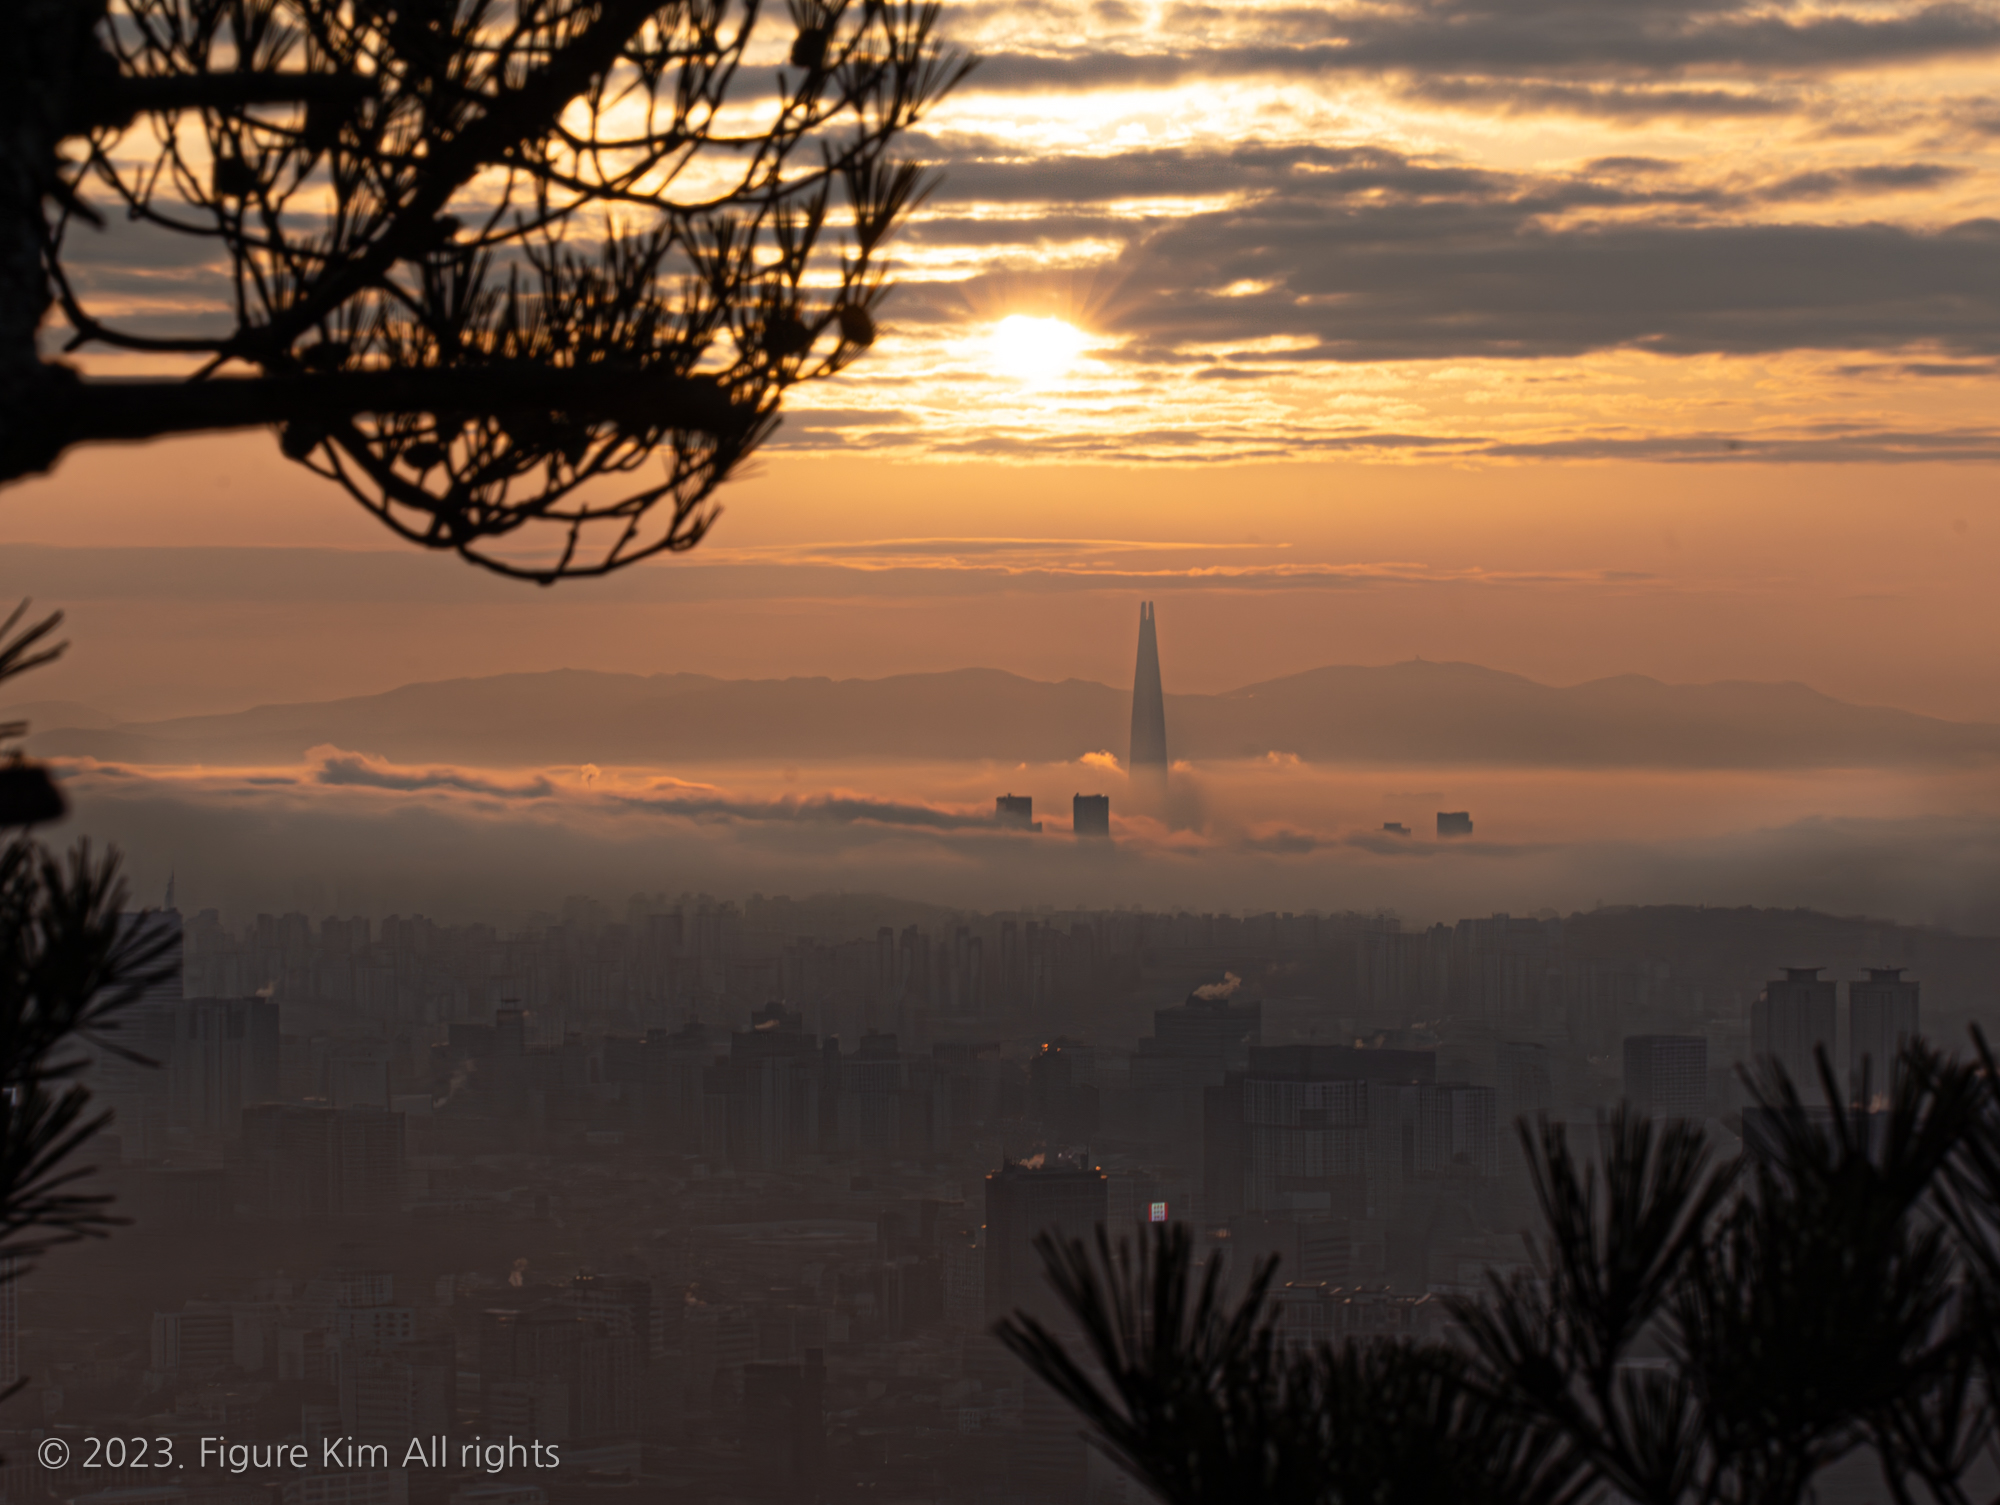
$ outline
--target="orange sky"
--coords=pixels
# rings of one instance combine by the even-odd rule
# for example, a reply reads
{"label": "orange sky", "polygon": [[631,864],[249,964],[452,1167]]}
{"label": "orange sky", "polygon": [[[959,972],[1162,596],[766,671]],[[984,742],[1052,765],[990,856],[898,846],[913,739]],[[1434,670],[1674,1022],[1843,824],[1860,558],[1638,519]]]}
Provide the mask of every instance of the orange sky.
{"label": "orange sky", "polygon": [[358,602],[344,585],[318,599],[177,591],[177,545],[385,550],[390,542],[350,503],[284,463],[261,434],[72,454],[53,476],[9,489],[1,538],[87,550],[117,543],[162,549],[115,583],[65,595],[36,556],[10,552],[12,586],[69,609],[75,654],[33,686],[34,698],[73,698],[136,716],[373,691],[416,679],[560,666],[749,675],[869,675],[985,664],[1044,678],[1128,679],[1135,600],[1158,597],[1169,687],[1214,690],[1330,662],[1466,659],[1560,683],[1633,670],[1669,679],[1800,679],[1841,696],[1967,719],[2000,718],[1994,578],[2000,533],[1993,468],[1982,465],[1315,464],[1066,466],[873,460],[776,452],[726,492],[727,512],[708,546],[624,581],[570,583],[551,589],[474,579],[453,559],[390,556],[398,577]]}

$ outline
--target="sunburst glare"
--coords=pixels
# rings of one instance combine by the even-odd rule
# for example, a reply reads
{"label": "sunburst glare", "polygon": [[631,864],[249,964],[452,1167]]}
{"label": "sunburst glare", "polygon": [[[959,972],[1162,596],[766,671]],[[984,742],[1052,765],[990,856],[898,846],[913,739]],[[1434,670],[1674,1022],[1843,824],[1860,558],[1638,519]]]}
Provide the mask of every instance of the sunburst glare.
{"label": "sunburst glare", "polygon": [[1064,375],[1088,345],[1087,334],[1059,318],[1012,314],[1000,320],[991,333],[991,344],[997,368],[1023,381],[1045,381]]}

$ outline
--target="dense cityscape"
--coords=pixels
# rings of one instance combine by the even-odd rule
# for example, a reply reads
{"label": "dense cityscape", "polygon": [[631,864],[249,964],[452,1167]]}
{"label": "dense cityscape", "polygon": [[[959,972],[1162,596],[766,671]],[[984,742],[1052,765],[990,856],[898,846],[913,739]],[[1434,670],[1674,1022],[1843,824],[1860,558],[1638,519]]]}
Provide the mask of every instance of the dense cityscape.
{"label": "dense cityscape", "polygon": [[[873,896],[711,898],[634,895],[622,915],[582,897],[529,925],[150,911],[130,923],[177,942],[180,968],[97,1047],[86,1081],[115,1118],[93,1151],[131,1226],[52,1260],[6,1290],[4,1367],[26,1384],[8,1403],[8,1486],[13,1498],[381,1505],[412,1500],[510,1505],[606,1498],[1129,1500],[1137,1487],[1083,1445],[1073,1413],[987,1335],[995,1317],[1019,1308],[1054,1318],[1032,1235],[1181,1222],[1240,1275],[1261,1255],[1279,1256],[1277,1319],[1285,1342],[1449,1333],[1440,1298],[1521,1266],[1530,1192],[1512,1124],[1539,1114],[1583,1124],[1623,1096],[1656,1117],[1695,1120],[1730,1151],[1747,1132],[1742,1065],[1769,1053],[1811,1081],[1816,1046],[1858,1087],[1916,1027],[1959,1033],[1995,970],[1997,943],[1797,911],[1622,909],[1405,927],[1391,914],[959,913]],[[88,1454],[88,1438],[149,1445],[145,1467]],[[48,1437],[72,1442],[65,1469],[32,1461]]]}

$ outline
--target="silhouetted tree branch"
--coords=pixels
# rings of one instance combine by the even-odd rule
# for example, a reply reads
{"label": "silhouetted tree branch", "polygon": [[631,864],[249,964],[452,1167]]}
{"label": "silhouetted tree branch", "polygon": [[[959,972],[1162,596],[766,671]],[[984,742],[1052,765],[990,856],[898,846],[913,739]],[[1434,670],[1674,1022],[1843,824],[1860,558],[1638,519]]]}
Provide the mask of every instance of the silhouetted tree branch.
{"label": "silhouetted tree branch", "polygon": [[1493,1283],[1486,1300],[1452,1303],[1482,1362],[1487,1390],[1537,1424],[1556,1430],[1592,1474],[1642,1505],[1664,1505],[1684,1498],[1696,1468],[1694,1397],[1685,1375],[1632,1368],[1625,1362],[1655,1322],[1732,1183],[1729,1170],[1715,1171],[1700,1128],[1682,1124],[1657,1126],[1622,1106],[1598,1130],[1602,1169],[1579,1160],[1561,1123],[1518,1124],[1544,1226],[1532,1245],[1536,1272]]}
{"label": "silhouetted tree branch", "polygon": [[1513,1409],[1494,1403],[1471,1384],[1467,1356],[1451,1348],[1402,1341],[1288,1353],[1278,1342],[1265,1301],[1277,1259],[1259,1264],[1243,1297],[1227,1299],[1220,1256],[1197,1272],[1186,1226],[1165,1225],[1114,1245],[1101,1227],[1092,1246],[1043,1234],[1036,1241],[1050,1282],[1082,1335],[1081,1355],[1035,1318],[1019,1312],[995,1328],[1002,1342],[1081,1413],[1091,1441],[1171,1505],[1409,1505],[1446,1500],[1471,1505],[1570,1505],[1589,1481],[1551,1433],[1525,1424]]}
{"label": "silhouetted tree branch", "polygon": [[108,1123],[108,1114],[89,1114],[90,1093],[77,1080],[86,1059],[76,1047],[81,1040],[114,1047],[118,1018],[158,978],[170,941],[132,929],[121,921],[126,896],[115,851],[94,857],[87,842],[79,842],[64,861],[23,837],[0,849],[0,1257],[29,1259],[56,1245],[102,1233],[119,1221],[109,1213],[110,1198],[79,1189],[91,1168],[73,1165],[73,1155]]}
{"label": "silhouetted tree branch", "polygon": [[1532,1274],[1492,1282],[1484,1297],[1449,1300],[1467,1344],[1393,1342],[1284,1354],[1265,1305],[1274,1267],[1261,1264],[1243,1299],[1225,1302],[1217,1264],[1198,1270],[1186,1230],[1161,1230],[1150,1245],[1038,1241],[1050,1280],[1081,1339],[1078,1347],[1022,1313],[999,1325],[1001,1340],[1078,1409],[1093,1441],[1168,1502],[1311,1502],[1315,1505],[1427,1501],[1564,1502],[1615,1494],[1648,1505],[1800,1505],[1831,1463],[1872,1446],[1890,1499],[1968,1502],[1967,1473],[1997,1437],[1993,1400],[2000,1388],[2000,1064],[1975,1032],[1976,1062],[1953,1061],[1918,1043],[1903,1052],[1886,1098],[1842,1094],[1823,1050],[1816,1061],[1827,1108],[1811,1107],[1774,1063],[1749,1077],[1763,1138],[1739,1164],[1716,1166],[1697,1125],[1650,1123],[1623,1107],[1599,1123],[1596,1159],[1579,1157],[1560,1124],[1520,1125],[1541,1213]]}
{"label": "silhouetted tree branch", "polygon": [[[788,0],[789,25],[777,35],[751,0],[115,0],[24,0],[11,24],[23,43],[0,68],[0,480],[45,468],[75,443],[253,426],[280,426],[285,452],[337,482],[403,536],[535,581],[598,572],[696,544],[714,519],[713,488],[774,429],[788,387],[836,374],[875,342],[885,240],[928,190],[920,167],[891,158],[893,143],[967,74],[971,60],[936,42],[937,5],[869,0]],[[74,243],[106,222],[106,211],[143,230],[207,245],[223,264],[229,328],[159,331],[98,310]],[[70,327],[68,344],[195,363],[186,376],[91,382],[39,357],[34,341],[51,305]]]}
{"label": "silhouetted tree branch", "polygon": [[1148,1241],[1112,1244],[1100,1227],[1094,1252],[1080,1241],[1038,1236],[1035,1246],[1061,1302],[1079,1324],[1088,1356],[1105,1377],[1101,1383],[1037,1318],[1017,1313],[995,1329],[1003,1343],[1084,1415],[1097,1445],[1175,1505],[1218,1505],[1247,1498],[1280,1501],[1311,1499],[1311,1472],[1297,1442],[1311,1422],[1300,1413],[1262,1305],[1277,1261],[1264,1261],[1251,1274],[1247,1296],[1232,1304],[1226,1297],[1221,1258],[1195,1271],[1192,1241],[1184,1227],[1165,1225]]}
{"label": "silhouetted tree branch", "polygon": [[1809,1112],[1796,1086],[1771,1062],[1752,1081],[1773,1144],[1748,1164],[1747,1184],[1711,1237],[1697,1244],[1667,1313],[1667,1347],[1696,1390],[1709,1483],[1699,1499],[1789,1502],[1809,1498],[1814,1475],[1869,1441],[1881,1450],[1884,1481],[1898,1496],[1911,1470],[1928,1470],[1937,1497],[1951,1499],[1957,1484],[1918,1443],[1926,1417],[1940,1417],[1969,1337],[1955,1293],[1962,1261],[1935,1200],[1944,1176],[1976,1130],[1980,1093],[1972,1070],[1916,1045],[1907,1050],[1886,1107],[1847,1100],[1823,1049],[1816,1056],[1826,1107]]}
{"label": "silhouetted tree branch", "polygon": [[[0,1259],[12,1260],[0,1278],[12,1279],[20,1264],[56,1245],[103,1233],[116,1223],[107,1197],[81,1188],[91,1169],[73,1164],[75,1154],[108,1122],[107,1114],[89,1114],[89,1092],[77,1079],[88,1059],[80,1048],[84,1042],[138,1060],[114,1041],[120,1015],[166,974],[172,939],[130,927],[123,915],[126,897],[115,851],[96,856],[83,840],[62,860],[30,839],[22,830],[0,847]],[[0,626],[0,683],[54,660],[68,645],[44,645],[63,620],[60,612],[21,628],[29,603],[23,602]],[[9,775],[32,774],[46,782],[46,772],[17,758],[0,768],[0,826],[24,827],[47,817],[47,807],[4,782]],[[22,736],[27,728],[18,722],[0,728],[0,739]]]}

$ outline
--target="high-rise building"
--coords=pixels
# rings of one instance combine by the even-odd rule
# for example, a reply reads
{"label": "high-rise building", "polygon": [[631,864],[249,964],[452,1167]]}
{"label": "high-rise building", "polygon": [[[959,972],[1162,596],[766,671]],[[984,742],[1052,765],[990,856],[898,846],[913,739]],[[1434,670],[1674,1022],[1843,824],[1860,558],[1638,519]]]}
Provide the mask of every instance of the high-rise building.
{"label": "high-rise building", "polygon": [[1870,968],[1868,980],[1850,982],[1849,1078],[1851,1094],[1858,1099],[1865,1093],[1870,1100],[1893,1093],[1901,1050],[1919,1035],[1919,983],[1902,979],[1902,968]]}
{"label": "high-rise building", "polygon": [[996,797],[995,820],[1001,827],[1034,831],[1040,830],[1040,825],[1033,820],[1033,802],[1031,796],[1019,796],[1009,793]]}
{"label": "high-rise building", "polygon": [[1705,1117],[1707,1094],[1707,1040],[1700,1036],[1664,1035],[1628,1036],[1623,1047],[1625,1097],[1637,1112],[1649,1118],[1698,1121]]}
{"label": "high-rise building", "polygon": [[235,1364],[238,1318],[225,1303],[188,1301],[180,1311],[153,1314],[151,1333],[151,1369],[158,1374],[209,1375],[224,1373]]}
{"label": "high-rise building", "polygon": [[121,914],[120,938],[156,954],[157,977],[135,999],[94,1032],[100,1039],[90,1049],[93,1060],[84,1080],[96,1103],[111,1111],[122,1160],[162,1159],[168,1152],[169,1095],[168,1073],[156,1068],[171,1057],[175,1030],[174,1011],[183,998],[184,932],[182,915],[170,905],[166,909]]}
{"label": "high-rise building", "polygon": [[[1249,1047],[1246,1065],[1204,1093],[1203,1208],[1211,1221],[1247,1214],[1284,1218],[1364,1215],[1373,1188],[1363,1177],[1391,1176],[1398,1187],[1406,1172],[1416,1174],[1419,1127],[1418,1087],[1430,1093],[1435,1075],[1434,1051],[1313,1044]],[[1376,1121],[1378,1090],[1387,1116]]]}
{"label": "high-rise building", "polygon": [[1141,1139],[1160,1148],[1169,1160],[1190,1166],[1201,1161],[1205,1091],[1221,1087],[1229,1071],[1241,1072],[1247,1064],[1248,1047],[1258,1039],[1262,1008],[1261,1002],[1236,1003],[1227,998],[1189,997],[1183,1004],[1154,1012],[1154,1034],[1140,1039],[1128,1066],[1129,1100]]}
{"label": "high-rise building", "polygon": [[369,1107],[339,1108],[305,1105],[264,1104],[243,1110],[243,1167],[254,1201],[282,1220],[394,1216],[402,1210],[405,1115]]}
{"label": "high-rise building", "polygon": [[154,956],[152,969],[155,979],[142,990],[136,1006],[142,1008],[178,1001],[183,995],[183,974],[185,962],[185,938],[183,916],[172,904],[170,882],[167,905],[163,909],[124,913],[120,917],[121,938],[128,938]]}
{"label": "high-rise building", "polygon": [[1819,967],[1787,967],[1785,979],[1770,981],[1752,1006],[1752,1050],[1757,1062],[1772,1061],[1787,1074],[1806,1103],[1818,1102],[1823,1095],[1814,1052],[1823,1048],[1830,1058],[1835,1045],[1836,1023],[1836,983],[1819,979]]}
{"label": "high-rise building", "polygon": [[1460,1082],[1435,1083],[1427,1077],[1399,1080],[1382,1076],[1367,1081],[1365,1146],[1366,1188],[1369,1216],[1393,1217],[1404,1207],[1412,1182],[1436,1180],[1459,1181],[1496,1176],[1499,1168],[1496,1094],[1491,1087]]}
{"label": "high-rise building", "polygon": [[1243,1083],[1243,1210],[1248,1213],[1358,1216],[1364,1211],[1368,1082],[1430,1083],[1435,1077],[1434,1052],[1335,1045],[1296,1044],[1250,1048]]}
{"label": "high-rise building", "polygon": [[413,1437],[433,1437],[451,1431],[455,1420],[456,1357],[454,1336],[448,1332],[421,1339],[383,1340],[354,1339],[343,1344],[336,1379],[343,1431],[364,1442],[388,1443],[398,1451]]}
{"label": "high-rise building", "polygon": [[938,1042],[933,1046],[929,1066],[928,1143],[935,1149],[968,1145],[978,1127],[998,1117],[1003,1081],[998,1042]]}
{"label": "high-rise building", "polygon": [[1496,1052],[1498,1079],[1496,1086],[1496,1108],[1502,1134],[1511,1138],[1517,1120],[1524,1117],[1531,1119],[1551,1108],[1554,1098],[1555,1063],[1553,1054],[1545,1044],[1531,1041],[1501,1041]]}
{"label": "high-rise building", "polygon": [[709,1068],[705,1075],[703,1151],[745,1172],[783,1169],[820,1150],[822,1064],[819,1038],[804,1031],[800,1016],[774,1003],[752,1013],[752,1029],[731,1034],[729,1055]]}
{"label": "high-rise building", "polygon": [[1089,1488],[1088,1453],[1077,1426],[1075,1408],[1036,1375],[1024,1374],[1021,1380],[1021,1410],[1019,1428],[1010,1439],[1009,1458],[1016,1497],[1032,1500],[1041,1505],[1082,1505]]}
{"label": "high-rise building", "polygon": [[1076,794],[1073,798],[1073,832],[1080,837],[1089,836],[1110,837],[1110,796]]}
{"label": "high-rise building", "polygon": [[538,1429],[543,1440],[587,1440],[637,1436],[639,1431],[645,1340],[624,1330],[622,1320],[594,1321],[563,1300],[517,1308],[495,1308],[482,1313],[479,1344],[482,1414],[487,1431]]}
{"label": "high-rise building", "polygon": [[1244,1212],[1254,1214],[1357,1215],[1365,1209],[1364,1165],[1365,1083],[1351,1079],[1323,1077],[1314,1064],[1312,1047],[1257,1048],[1250,1052],[1253,1064],[1243,1080]]}
{"label": "high-rise building", "polygon": [[673,1032],[661,1027],[648,1030],[644,1043],[627,1039],[606,1039],[603,1052],[605,1081],[616,1083],[633,1106],[633,1118],[662,1148],[689,1153],[700,1149],[704,1100],[703,1074],[715,1055],[705,1027],[694,1021]]}
{"label": "high-rise building", "polygon": [[825,1369],[823,1349],[806,1348],[803,1363],[751,1362],[743,1369],[743,1435],[747,1455],[767,1486],[775,1486],[797,1500],[818,1499],[824,1467],[825,1441],[824,1401]]}
{"label": "high-rise building", "polygon": [[940,1237],[940,1255],[943,1316],[946,1321],[966,1333],[977,1333],[983,1328],[985,1308],[983,1289],[984,1271],[984,1251],[976,1231],[970,1229]]}
{"label": "high-rise building", "polygon": [[186,999],[168,1005],[172,1042],[166,1062],[170,1125],[204,1134],[233,1134],[239,1126],[243,1108],[271,1101],[280,1096],[279,1006],[269,998],[234,999]]}
{"label": "high-rise building", "polygon": [[[1088,1239],[1109,1214],[1109,1181],[1101,1171],[1087,1168],[1083,1156],[1072,1162],[1051,1158],[1051,1164],[1010,1164],[987,1177],[983,1293],[988,1322],[1021,1308],[1060,1331],[1070,1325],[1044,1275],[1042,1261],[1033,1244],[1044,1231],[1062,1239]],[[1025,1497],[1055,1505],[1081,1505],[1087,1486],[1087,1457],[1071,1409],[1038,1378],[1023,1372],[1017,1378],[1022,1396],[1021,1429],[1011,1445],[1009,1461],[1016,1487]]]}
{"label": "high-rise building", "polygon": [[336,1107],[373,1106],[387,1110],[391,1105],[391,1083],[393,1071],[386,1040],[343,1041],[330,1051],[324,1061],[323,1094]]}
{"label": "high-rise building", "polygon": [[569,1307],[590,1322],[600,1325],[610,1336],[634,1338],[642,1365],[653,1357],[664,1340],[661,1330],[663,1313],[657,1308],[651,1282],[634,1275],[579,1274],[573,1279],[563,1298]]}
{"label": "high-rise building", "polygon": [[1150,768],[1165,771],[1169,762],[1167,746],[1163,694],[1153,603],[1141,603],[1141,613],[1132,705],[1129,764],[1132,769]]}
{"label": "high-rise building", "polygon": [[1023,1307],[1046,1319],[1053,1313],[1054,1298],[1042,1277],[1043,1265],[1033,1246],[1036,1236],[1046,1231],[1063,1238],[1087,1238],[1108,1217],[1108,1182],[1103,1172],[1070,1162],[1039,1165],[1013,1163],[987,1176],[984,1296],[989,1320]]}
{"label": "high-rise building", "polygon": [[1498,1172],[1498,1151],[1495,1093],[1492,1087],[1459,1082],[1433,1084],[1418,1087],[1417,1163],[1420,1174],[1433,1177],[1491,1177]]}
{"label": "high-rise building", "polygon": [[877,1164],[894,1160],[900,1147],[907,1068],[895,1035],[871,1032],[858,1041],[856,1051],[840,1058],[836,1115],[839,1148]]}

